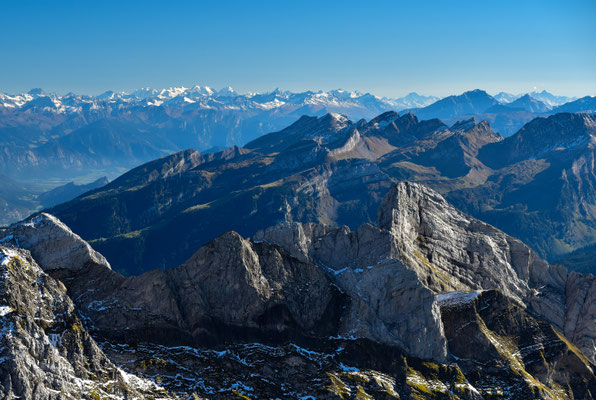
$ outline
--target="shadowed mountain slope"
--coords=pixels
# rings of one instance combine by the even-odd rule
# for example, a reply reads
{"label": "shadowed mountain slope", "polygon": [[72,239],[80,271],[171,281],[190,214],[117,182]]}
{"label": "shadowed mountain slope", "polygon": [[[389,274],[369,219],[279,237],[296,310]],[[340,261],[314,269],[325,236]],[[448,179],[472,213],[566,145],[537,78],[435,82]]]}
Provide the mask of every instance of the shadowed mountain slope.
{"label": "shadowed mountain slope", "polygon": [[117,269],[126,274],[135,274],[154,267],[168,268],[180,264],[191,255],[194,248],[206,243],[213,237],[232,229],[247,237],[278,221],[317,222],[354,228],[366,222],[373,222],[381,199],[393,182],[404,179],[423,183],[441,192],[460,209],[484,220],[527,242],[543,256],[553,259],[596,242],[594,183],[594,119],[586,114],[561,114],[534,120],[513,136],[504,140],[485,122],[461,121],[448,127],[439,120],[420,121],[413,115],[387,112],[369,121],[351,122],[341,115],[331,114],[321,117],[304,117],[284,130],[264,136],[242,148],[231,148],[220,153],[203,154],[190,150],[148,163],[129,172],[100,189],[49,210],[104,253]]}

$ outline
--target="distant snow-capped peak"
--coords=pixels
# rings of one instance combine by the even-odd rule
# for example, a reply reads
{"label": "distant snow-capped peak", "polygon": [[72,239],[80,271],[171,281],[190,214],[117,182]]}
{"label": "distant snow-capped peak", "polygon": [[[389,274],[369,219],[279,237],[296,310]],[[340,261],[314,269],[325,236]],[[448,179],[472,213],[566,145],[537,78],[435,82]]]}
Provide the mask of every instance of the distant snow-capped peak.
{"label": "distant snow-capped peak", "polygon": [[571,97],[554,95],[550,93],[545,90],[540,92],[534,91],[529,94],[531,97],[544,103],[552,107],[561,105],[577,99],[577,97]]}
{"label": "distant snow-capped peak", "polygon": [[[109,90],[96,96],[69,94],[62,96],[54,94],[46,94],[42,89],[36,88],[24,94],[0,94],[0,107],[5,109],[20,110],[31,112],[41,111],[55,113],[79,113],[87,110],[98,112],[103,109],[124,110],[130,107],[190,107],[194,109],[241,110],[266,110],[283,109],[289,112],[300,109],[306,114],[317,114],[324,110],[331,112],[374,116],[385,111],[399,111],[425,107],[441,99],[439,97],[422,95],[414,92],[398,98],[379,97],[373,94],[341,89],[297,92],[285,91],[278,88],[270,92],[238,94],[231,86],[216,90],[208,86],[195,85],[191,87],[180,86],[160,89],[144,87],[128,93]],[[559,96],[543,91],[529,93],[532,98],[542,101],[550,107],[563,103],[571,98]],[[522,96],[501,92],[494,97],[501,103],[511,103]]]}

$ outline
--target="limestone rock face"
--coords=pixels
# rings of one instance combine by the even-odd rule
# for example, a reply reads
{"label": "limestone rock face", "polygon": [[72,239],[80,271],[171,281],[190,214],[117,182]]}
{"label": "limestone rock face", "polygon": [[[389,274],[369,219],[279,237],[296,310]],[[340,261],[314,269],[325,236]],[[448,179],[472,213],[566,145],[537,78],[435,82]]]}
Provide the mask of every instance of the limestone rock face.
{"label": "limestone rock face", "polygon": [[[321,365],[355,372],[344,365],[346,348],[358,348],[354,362],[400,376],[392,385],[404,397],[422,393],[459,393],[456,398],[484,398],[503,387],[520,398],[556,398],[560,387],[568,398],[590,398],[594,386],[595,278],[570,272],[541,260],[523,243],[454,209],[437,193],[420,185],[402,181],[389,191],[378,213],[379,225],[363,224],[357,231],[318,224],[285,223],[265,229],[249,240],[234,232],[225,233],[199,249],[181,267],[165,270],[158,269],[126,278],[111,269],[107,261],[57,219],[46,214],[2,230],[2,260],[4,282],[0,321],[10,332],[0,347],[7,355],[10,381],[0,382],[8,393],[20,393],[38,398],[46,397],[45,387],[70,392],[79,378],[103,393],[155,395],[160,389],[121,374],[88,334],[102,339],[111,356],[127,364],[138,350],[142,354],[164,354],[157,367],[155,359],[135,359],[135,372],[160,369],[173,388],[187,387],[204,394],[215,393],[200,385],[178,382],[198,366],[213,375],[211,365],[224,356],[228,372],[233,358],[223,352],[199,354],[196,348],[235,346],[247,357],[271,352],[266,364],[275,366],[277,356],[320,382]],[[270,372],[244,364],[239,371],[245,376],[271,376]],[[339,375],[328,375],[336,394],[346,390]],[[327,352],[322,355],[299,347],[286,348],[292,342]],[[32,375],[46,386],[26,386]],[[225,390],[232,393],[241,386],[232,382]],[[109,379],[117,381],[116,386],[101,386]],[[298,354],[307,354],[310,360],[300,362]],[[44,342],[55,343],[56,354]],[[25,331],[12,331],[17,322]],[[27,371],[23,365],[38,365]]]}
{"label": "limestone rock face", "polygon": [[75,234],[57,218],[47,213],[42,213],[24,222],[15,224],[8,228],[0,229],[0,235],[5,237],[1,240],[6,244],[11,244],[15,246],[30,249],[34,258],[42,267],[46,271],[58,269],[65,269],[78,270],[82,268],[88,263],[96,263],[111,268],[106,259],[92,248],[88,243]]}
{"label": "limestone rock face", "polygon": [[483,388],[495,386],[495,381],[490,371],[502,370],[497,386],[511,398],[534,398],[538,393],[545,398],[571,398],[593,399],[596,382],[590,361],[570,343],[553,326],[542,320],[535,318],[498,291],[490,290],[482,292],[454,292],[438,296],[441,307],[441,313],[449,346],[449,351],[458,359],[458,363],[474,387]]}
{"label": "limestone rock face", "polygon": [[430,288],[438,293],[454,290],[481,290],[496,289],[522,306],[526,306],[559,329],[594,362],[596,358],[594,348],[596,309],[594,298],[594,276],[568,272],[563,266],[550,265],[520,241],[507,235],[495,228],[463,214],[450,205],[437,193],[421,185],[401,182],[388,193],[379,211],[379,225],[392,232],[399,257],[411,268],[417,271]]}
{"label": "limestone rock face", "polygon": [[[294,325],[303,331],[316,334],[319,329],[326,324],[325,317],[339,316],[339,307],[343,297],[329,281],[323,271],[315,265],[297,260],[289,256],[286,251],[276,246],[263,243],[257,244],[243,238],[235,232],[229,232],[199,250],[187,263],[171,271],[171,279],[179,284],[182,289],[178,291],[181,303],[186,310],[192,327],[201,322],[201,318],[192,314],[192,310],[200,307],[192,307],[192,303],[196,297],[195,289],[183,283],[188,282],[197,282],[205,300],[205,308],[211,317],[225,324],[270,330],[274,331],[285,324]],[[333,328],[325,333],[334,334],[337,328]]]}
{"label": "limestone rock face", "polygon": [[350,298],[350,306],[342,322],[341,336],[368,338],[380,343],[398,345],[409,353],[419,357],[443,361],[447,359],[446,343],[440,318],[440,313],[433,292],[420,283],[415,272],[408,269],[400,260],[385,260],[387,261],[363,268],[346,268],[337,272],[335,282]]}
{"label": "limestone rock face", "polygon": [[93,397],[130,398],[170,398],[167,393],[152,382],[125,373],[117,368],[105,355],[88,333],[77,316],[74,305],[67,295],[65,286],[44,273],[35,262],[28,251],[0,246],[0,398],[46,399],[79,398],[84,394]]}
{"label": "limestone rock face", "polygon": [[565,317],[564,334],[576,345],[594,362],[596,358],[596,278],[592,275],[584,275],[572,272],[567,281],[567,311]]}
{"label": "limestone rock face", "polygon": [[311,263],[303,262],[291,256],[282,248],[264,243],[254,243],[230,231],[202,247],[183,265],[175,269],[150,271],[140,276],[125,278],[101,264],[89,263],[85,268],[74,273],[70,270],[53,271],[53,275],[68,285],[69,293],[81,310],[92,323],[93,329],[104,336],[124,340],[150,340],[161,342],[184,344],[219,344],[235,340],[250,340],[257,339],[279,341],[289,337],[327,337],[339,334],[339,321],[348,299],[333,284],[322,269]]}
{"label": "limestone rock face", "polygon": [[[466,215],[454,208],[438,193],[420,184],[400,182],[391,189],[383,201],[378,213],[379,227],[364,225],[354,233],[346,227],[331,228],[316,224],[285,223],[256,233],[255,239],[278,244],[286,248],[297,257],[327,266],[337,271],[342,269],[367,271],[370,266],[397,260],[416,274],[412,275],[421,286],[436,294],[458,291],[470,291],[496,289],[522,307],[529,307],[566,334],[577,331],[574,342],[594,361],[592,323],[596,314],[590,301],[585,295],[588,289],[569,290],[569,284],[574,289],[580,281],[584,286],[592,279],[582,275],[572,278],[562,266],[550,265],[520,241],[487,224]],[[340,285],[345,291],[348,287]]]}
{"label": "limestone rock face", "polygon": [[379,210],[379,226],[391,232],[398,253],[412,269],[416,270],[427,279],[431,288],[438,292],[457,290],[498,289],[507,296],[520,302],[529,295],[531,286],[535,284],[546,284],[564,289],[566,274],[564,269],[550,266],[538,257],[526,246],[493,227],[463,214],[448,204],[444,198],[437,193],[421,185],[405,182],[401,182],[392,188],[385,198]]}
{"label": "limestone rock face", "polygon": [[402,261],[392,256],[391,235],[387,232],[370,225],[364,225],[356,232],[351,232],[347,227],[331,228],[315,224],[285,223],[257,233],[255,239],[277,244],[288,249],[292,255],[303,260],[308,260],[328,270],[335,284],[350,297],[350,306],[342,324],[342,335],[371,338],[382,343],[397,343],[412,354],[422,357],[444,360],[447,354],[440,318],[439,310],[434,298],[434,293],[422,284],[416,272],[407,268]]}

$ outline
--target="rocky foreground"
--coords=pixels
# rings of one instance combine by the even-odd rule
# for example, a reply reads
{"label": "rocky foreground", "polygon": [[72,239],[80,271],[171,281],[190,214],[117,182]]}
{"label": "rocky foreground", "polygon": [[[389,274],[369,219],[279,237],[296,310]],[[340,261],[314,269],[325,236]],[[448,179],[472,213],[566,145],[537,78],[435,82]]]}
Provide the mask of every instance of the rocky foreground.
{"label": "rocky foreground", "polygon": [[318,224],[285,223],[262,230],[250,239],[229,231],[198,250],[189,260],[177,268],[153,271],[127,278],[113,271],[106,259],[56,218],[46,213],[0,231],[1,274],[0,283],[0,393],[7,398],[47,399],[80,398],[385,399],[593,399],[596,395],[596,278],[548,264],[523,243],[486,224],[457,211],[437,193],[421,185],[402,182],[393,187],[381,203],[377,225],[365,224],[355,231]]}

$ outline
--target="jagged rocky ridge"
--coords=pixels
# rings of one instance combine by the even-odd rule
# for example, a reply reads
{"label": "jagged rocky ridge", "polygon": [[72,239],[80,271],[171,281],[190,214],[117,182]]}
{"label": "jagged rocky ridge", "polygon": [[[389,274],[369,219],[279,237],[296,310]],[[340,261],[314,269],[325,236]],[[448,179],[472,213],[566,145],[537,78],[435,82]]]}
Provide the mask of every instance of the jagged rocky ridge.
{"label": "jagged rocky ridge", "polygon": [[296,93],[277,90],[269,93],[238,94],[232,90],[216,91],[204,85],[190,88],[181,87],[160,90],[145,88],[129,94],[110,92],[95,96],[68,94],[63,96],[45,93],[40,89],[19,95],[0,94],[0,132],[3,142],[3,149],[0,153],[0,172],[15,179],[80,178],[101,169],[110,178],[142,163],[188,148],[194,148],[200,151],[244,144],[266,133],[285,127],[303,115],[322,115],[329,112],[344,113],[355,119],[372,117],[384,111],[425,105],[438,98],[415,95],[401,99],[382,99],[374,95],[340,90]]}
{"label": "jagged rocky ridge", "polygon": [[[104,258],[53,216],[46,214],[3,231],[4,243],[28,248],[45,271],[63,282],[92,335],[102,342],[107,355],[132,371],[159,379],[176,392],[210,397],[222,389],[221,396],[240,394],[254,398],[313,396],[319,398],[373,396],[377,398],[592,398],[595,391],[594,364],[594,295],[596,288],[593,276],[584,276],[544,262],[521,242],[456,210],[434,191],[417,184],[402,182],[392,188],[380,206],[377,226],[365,224],[356,231],[317,224],[286,223],[258,232],[251,241],[231,231],[207,244],[179,268],[153,271],[127,279],[112,270]],[[300,374],[294,380],[286,368],[293,363]],[[282,369],[278,386],[272,369]],[[243,378],[233,383],[226,372]],[[225,347],[224,353],[207,350]],[[223,363],[219,373],[211,367]]]}
{"label": "jagged rocky ridge", "polygon": [[[42,191],[36,187],[42,184],[47,191],[49,182],[65,183],[69,181],[90,182],[91,177],[107,176],[111,179],[125,171],[147,161],[189,148],[204,152],[213,152],[235,145],[242,145],[266,133],[281,129],[304,115],[321,116],[327,113],[342,113],[354,120],[373,118],[380,113],[391,110],[403,112],[408,108],[422,119],[440,118],[449,126],[463,119],[475,118],[489,121],[495,130],[504,136],[512,135],[525,123],[541,115],[552,113],[550,106],[570,100],[545,93],[532,93],[513,103],[503,104],[482,90],[475,90],[440,100],[435,97],[412,94],[400,99],[379,98],[370,94],[342,91],[290,93],[278,90],[262,94],[252,93],[240,95],[228,88],[218,92],[208,87],[195,86],[191,88],[180,87],[160,90],[145,88],[129,94],[110,92],[97,96],[48,94],[39,89],[16,95],[0,94],[0,134],[3,146],[0,152],[0,174],[5,175],[0,192],[0,209],[6,212],[0,216],[0,224],[21,220],[39,207],[34,197]],[[586,97],[558,108],[554,112],[594,112],[594,97]],[[44,206],[53,205],[46,200],[56,200],[54,193],[41,201]],[[8,184],[7,177],[18,182],[18,188]],[[550,105],[539,102],[539,97]]]}
{"label": "jagged rocky ridge", "polygon": [[0,394],[1,398],[50,399],[108,398],[115,399],[154,399],[167,397],[167,393],[152,381],[128,374],[115,366],[105,355],[85,329],[63,284],[44,273],[27,250],[0,245]]}
{"label": "jagged rocky ridge", "polygon": [[245,146],[207,155],[190,150],[148,163],[129,172],[100,189],[48,210],[88,241],[110,260],[115,270],[125,274],[138,274],[157,267],[169,268],[182,264],[199,246],[231,229],[248,237],[278,221],[314,222],[356,229],[364,223],[373,223],[383,197],[396,181],[405,180],[420,182],[438,191],[461,210],[493,225],[528,244],[542,256],[552,261],[574,250],[596,243],[596,181],[594,167],[595,122],[593,116],[582,114],[561,114],[534,120],[513,136],[503,140],[485,121],[466,120],[448,126],[438,120],[419,121],[414,115],[389,112],[368,121],[353,122],[340,115],[332,114],[317,118],[305,116],[284,130],[266,135]]}
{"label": "jagged rocky ridge", "polygon": [[231,229],[247,237],[279,220],[345,225],[355,228],[365,222],[374,222],[381,199],[396,179],[410,177],[430,181],[430,175],[444,183],[436,169],[416,164],[430,165],[437,159],[440,170],[458,181],[457,185],[467,185],[467,176],[476,183],[484,176],[475,158],[478,147],[501,139],[487,124],[470,121],[454,125],[451,129],[438,120],[419,121],[411,114],[401,116],[391,111],[368,122],[353,123],[341,115],[331,114],[321,117],[304,117],[284,130],[264,136],[242,148],[231,148],[223,152],[207,155],[188,150],[138,167],[98,190],[49,210],[106,256],[117,271],[127,274],[138,274],[154,267],[169,268],[180,264],[189,258],[198,247]]}

